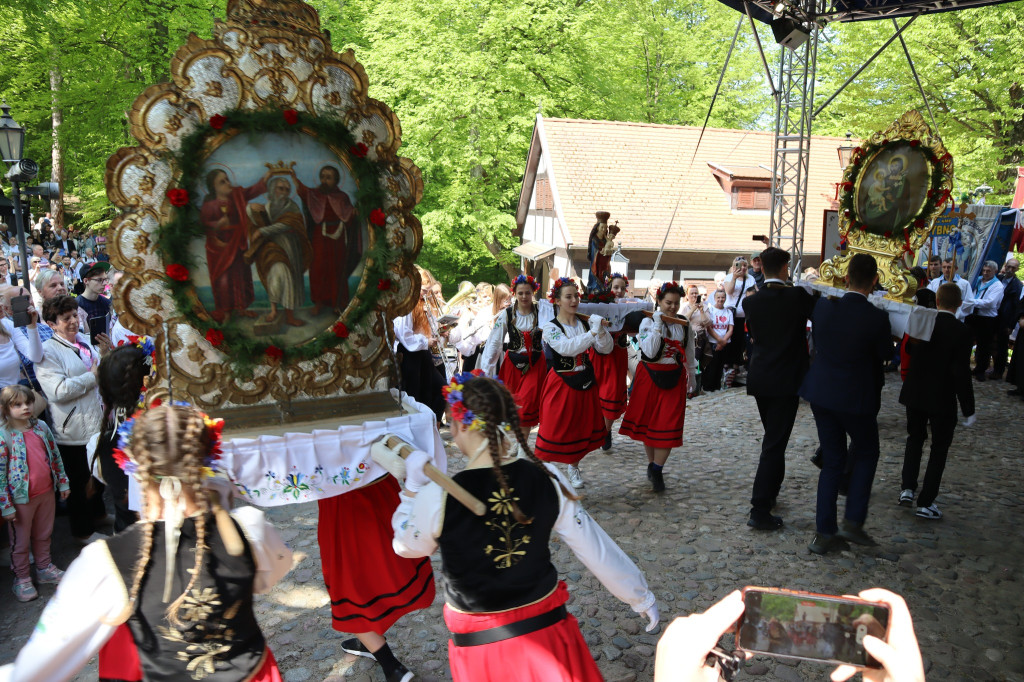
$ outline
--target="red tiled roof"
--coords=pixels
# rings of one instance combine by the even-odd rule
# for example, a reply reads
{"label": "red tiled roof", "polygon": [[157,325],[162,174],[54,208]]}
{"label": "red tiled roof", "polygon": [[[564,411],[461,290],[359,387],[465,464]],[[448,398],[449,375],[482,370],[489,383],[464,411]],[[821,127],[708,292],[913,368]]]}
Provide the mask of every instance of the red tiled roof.
{"label": "red tiled roof", "polygon": [[[772,173],[761,166],[772,167],[772,132],[707,128],[695,159],[693,155],[701,128],[624,122],[542,118],[543,147],[548,156],[554,187],[573,245],[584,246],[599,210],[609,211],[622,229],[618,240],[625,249],[659,249],[677,201],[680,205],[665,250],[743,252],[752,249],[751,235],[769,233],[770,217],[766,211],[736,213],[730,209],[730,198],[715,177],[709,163],[743,178],[770,179]],[[820,249],[823,211],[829,207],[841,174],[836,149],[846,138],[816,136],[812,137],[804,248],[811,255]]]}

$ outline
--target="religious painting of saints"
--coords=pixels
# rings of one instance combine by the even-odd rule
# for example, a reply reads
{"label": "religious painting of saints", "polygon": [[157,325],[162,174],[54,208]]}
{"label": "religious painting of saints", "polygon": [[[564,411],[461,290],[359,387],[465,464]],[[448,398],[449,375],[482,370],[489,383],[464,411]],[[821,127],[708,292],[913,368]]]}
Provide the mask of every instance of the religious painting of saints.
{"label": "religious painting of saints", "polygon": [[855,191],[854,202],[860,222],[868,232],[881,235],[900,235],[905,227],[915,218],[924,207],[931,182],[932,167],[923,150],[908,143],[884,146],[878,153],[866,161]]}
{"label": "religious painting of saints", "polygon": [[331,325],[344,311],[362,275],[362,256],[368,240],[367,226],[360,221],[354,204],[357,188],[344,156],[311,136],[298,132],[265,134],[258,137],[235,135],[216,148],[207,158],[197,187],[190,193],[196,200],[205,236],[189,246],[198,264],[193,277],[197,296],[212,319],[220,323],[232,319],[257,337],[273,337],[293,345],[304,343]]}

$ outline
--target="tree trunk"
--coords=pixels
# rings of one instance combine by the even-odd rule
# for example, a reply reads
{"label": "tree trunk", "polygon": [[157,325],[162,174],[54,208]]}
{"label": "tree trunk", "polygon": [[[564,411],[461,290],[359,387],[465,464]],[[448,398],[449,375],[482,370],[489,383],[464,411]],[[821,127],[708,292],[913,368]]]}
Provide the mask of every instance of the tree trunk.
{"label": "tree trunk", "polygon": [[58,194],[50,201],[50,211],[52,215],[54,228],[65,228],[63,199],[64,185],[63,153],[59,136],[59,129],[63,122],[63,112],[59,102],[62,85],[62,76],[55,52],[50,73],[52,131],[52,147],[51,160],[52,164],[51,181],[58,185]]}

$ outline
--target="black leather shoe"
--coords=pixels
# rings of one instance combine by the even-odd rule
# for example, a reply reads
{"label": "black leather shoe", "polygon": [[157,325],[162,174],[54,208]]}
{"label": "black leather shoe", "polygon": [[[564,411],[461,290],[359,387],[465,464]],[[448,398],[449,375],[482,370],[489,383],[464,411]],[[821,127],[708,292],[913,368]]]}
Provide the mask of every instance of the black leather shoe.
{"label": "black leather shoe", "polygon": [[663,471],[651,469],[650,472],[653,490],[656,493],[664,492],[666,488],[663,477]]}
{"label": "black leather shoe", "polygon": [[837,536],[856,544],[867,546],[876,546],[877,544],[863,529],[863,525],[844,520],[841,529],[837,532]]}
{"label": "black leather shoe", "polygon": [[783,520],[780,516],[776,516],[769,514],[754,514],[752,513],[748,519],[747,524],[748,526],[757,530],[770,531],[780,530],[784,524]]}
{"label": "black leather shoe", "polygon": [[808,548],[813,553],[823,555],[831,551],[840,551],[849,549],[849,545],[841,538],[836,535],[832,535],[817,533]]}
{"label": "black leather shoe", "polygon": [[607,435],[604,443],[602,447],[602,451],[609,451],[612,446],[612,434],[610,430]]}
{"label": "black leather shoe", "polygon": [[810,459],[812,464],[819,469],[823,469],[822,452],[820,446],[815,452],[815,453]]}
{"label": "black leather shoe", "polygon": [[647,478],[649,481],[653,481],[653,463],[649,463],[647,470]]}

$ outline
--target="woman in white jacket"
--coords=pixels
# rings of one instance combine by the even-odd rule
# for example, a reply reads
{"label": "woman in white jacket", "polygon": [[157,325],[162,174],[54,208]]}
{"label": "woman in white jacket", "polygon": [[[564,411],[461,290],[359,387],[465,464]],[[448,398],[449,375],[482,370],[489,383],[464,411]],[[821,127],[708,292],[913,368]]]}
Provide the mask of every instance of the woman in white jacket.
{"label": "woman in white jacket", "polygon": [[36,366],[36,375],[48,401],[53,423],[53,430],[70,484],[68,512],[72,535],[81,540],[89,538],[95,530],[95,521],[106,516],[101,494],[97,493],[90,498],[86,490],[90,477],[86,446],[93,435],[100,431],[103,413],[96,378],[102,351],[91,345],[88,337],[78,333],[78,306],[74,297],[63,295],[48,299],[43,306],[43,320],[55,331],[54,336],[43,344],[44,358]]}

